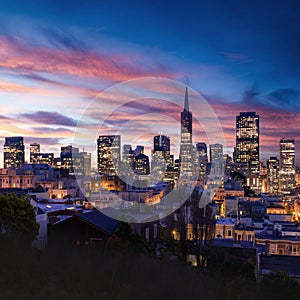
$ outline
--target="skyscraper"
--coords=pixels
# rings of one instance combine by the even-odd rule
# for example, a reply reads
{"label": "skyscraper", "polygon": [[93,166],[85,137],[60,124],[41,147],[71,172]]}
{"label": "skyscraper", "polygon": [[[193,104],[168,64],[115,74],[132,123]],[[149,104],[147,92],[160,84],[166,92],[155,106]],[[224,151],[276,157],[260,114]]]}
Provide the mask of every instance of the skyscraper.
{"label": "skyscraper", "polygon": [[144,146],[140,145],[137,145],[134,151],[136,156],[140,154],[144,154]]}
{"label": "skyscraper", "polygon": [[181,132],[180,155],[180,174],[181,178],[182,176],[187,178],[193,175],[193,159],[192,155],[193,151],[192,142],[192,114],[189,109],[189,104],[188,91],[187,86],[185,92],[184,109],[181,113]]}
{"label": "skyscraper", "polygon": [[61,161],[61,168],[68,170],[70,172],[74,172],[74,165],[73,156],[78,155],[79,151],[79,148],[75,147],[71,146],[73,145],[67,145],[69,146],[65,146],[61,147],[60,159]]}
{"label": "skyscraper", "polygon": [[268,189],[270,194],[277,194],[279,190],[279,160],[276,158],[278,157],[270,157],[267,161],[267,171],[268,185]]}
{"label": "skyscraper", "polygon": [[24,164],[25,158],[24,150],[25,150],[24,144],[23,137],[7,137],[5,138],[4,151],[4,168],[19,168]]}
{"label": "skyscraper", "polygon": [[40,144],[36,143],[32,143],[31,145],[30,143],[30,163],[35,164],[47,164],[51,166],[54,166],[54,153],[41,153],[40,150]]}
{"label": "skyscraper", "polygon": [[51,166],[54,166],[54,153],[30,153],[30,163],[35,164],[47,164]]}
{"label": "skyscraper", "polygon": [[153,153],[161,153],[168,165],[171,165],[170,152],[170,138],[164,135],[160,135],[162,134],[155,136],[154,135],[153,144]]}
{"label": "skyscraper", "polygon": [[91,175],[91,153],[90,153],[83,151],[84,152],[73,153],[72,159],[73,163],[74,171],[78,174],[76,175],[81,175],[87,177]]}
{"label": "skyscraper", "polygon": [[117,171],[120,159],[120,152],[121,136],[119,135],[104,135],[99,137],[97,140],[97,154],[98,172],[102,174],[113,175],[117,175]]}
{"label": "skyscraper", "polygon": [[219,161],[221,159],[223,159],[223,145],[221,144],[215,143],[217,144],[211,144],[210,147],[210,162]]}
{"label": "skyscraper", "polygon": [[122,160],[123,162],[128,164],[131,169],[134,169],[134,159],[136,155],[134,150],[132,150],[132,146],[128,144],[125,144],[123,147]]}
{"label": "skyscraper", "polygon": [[150,173],[150,169],[149,158],[147,155],[140,153],[139,155],[135,156],[134,161],[134,172],[139,175],[147,175]]}
{"label": "skyscraper", "polygon": [[197,156],[198,156],[199,172],[199,179],[203,181],[205,181],[206,177],[208,160],[207,151],[207,147],[206,143],[200,142],[196,144]]}
{"label": "skyscraper", "polygon": [[30,146],[30,156],[31,154],[40,153],[40,144],[36,143],[31,143]]}
{"label": "skyscraper", "polygon": [[223,154],[223,145],[218,143],[214,144],[211,144],[210,147],[210,175],[220,176],[224,176],[225,168],[225,162]]}
{"label": "skyscraper", "polygon": [[244,175],[259,175],[260,171],[259,150],[259,116],[254,112],[241,112],[239,116],[236,117],[236,148],[235,163],[245,166],[242,168]]}
{"label": "skyscraper", "polygon": [[294,192],[295,188],[295,140],[293,139],[282,138],[280,141],[280,190],[283,194],[287,194],[288,195]]}

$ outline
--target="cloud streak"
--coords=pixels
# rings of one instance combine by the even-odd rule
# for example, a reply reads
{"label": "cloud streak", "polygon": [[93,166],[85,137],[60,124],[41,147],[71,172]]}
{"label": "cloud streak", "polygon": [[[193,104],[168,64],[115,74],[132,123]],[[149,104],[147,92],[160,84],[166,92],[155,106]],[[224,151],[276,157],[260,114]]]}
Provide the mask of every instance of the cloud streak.
{"label": "cloud streak", "polygon": [[143,76],[163,76],[167,77],[172,75],[166,72],[164,68],[161,68],[149,70],[136,63],[132,57],[124,55],[106,55],[99,52],[88,50],[82,50],[77,48],[67,49],[48,48],[44,46],[32,46],[19,39],[14,39],[2,36],[0,36],[0,42],[1,46],[0,53],[0,67],[19,72],[33,71],[38,72],[43,72],[55,74],[67,74],[72,76],[88,78],[99,78],[114,81],[121,81]]}
{"label": "cloud streak", "polygon": [[42,124],[61,125],[70,127],[74,127],[77,125],[77,121],[74,119],[66,116],[57,112],[39,111],[35,111],[37,112],[29,113],[25,113],[21,114],[21,116],[34,122],[36,122]]}

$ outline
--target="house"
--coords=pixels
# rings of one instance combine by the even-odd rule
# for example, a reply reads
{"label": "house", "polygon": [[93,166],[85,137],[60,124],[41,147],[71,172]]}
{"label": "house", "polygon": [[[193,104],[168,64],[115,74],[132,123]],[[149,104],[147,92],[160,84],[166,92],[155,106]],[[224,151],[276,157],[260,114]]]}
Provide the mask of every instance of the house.
{"label": "house", "polygon": [[113,219],[102,213],[97,210],[94,210],[89,212],[79,214],[75,214],[57,222],[52,224],[50,223],[48,226],[48,237],[49,245],[57,244],[61,244],[78,245],[76,246],[85,245],[96,244],[104,242],[107,238],[113,235],[119,228],[119,221]]}
{"label": "house", "polygon": [[292,277],[296,277],[299,281],[300,279],[300,257],[292,256],[283,256],[285,255],[278,256],[260,255],[259,258],[259,274],[262,275],[270,273],[284,272],[288,274]]}

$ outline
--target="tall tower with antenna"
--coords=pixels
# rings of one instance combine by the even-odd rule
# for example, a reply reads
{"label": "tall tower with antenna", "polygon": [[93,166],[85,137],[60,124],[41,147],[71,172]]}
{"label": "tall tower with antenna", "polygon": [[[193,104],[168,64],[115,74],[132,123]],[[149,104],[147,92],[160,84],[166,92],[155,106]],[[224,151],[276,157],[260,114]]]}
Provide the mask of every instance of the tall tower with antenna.
{"label": "tall tower with antenna", "polygon": [[192,135],[192,114],[189,108],[189,102],[188,89],[187,86],[185,90],[184,105],[184,109],[181,113],[181,130],[180,153],[180,177],[184,178],[188,178],[193,176],[193,158]]}

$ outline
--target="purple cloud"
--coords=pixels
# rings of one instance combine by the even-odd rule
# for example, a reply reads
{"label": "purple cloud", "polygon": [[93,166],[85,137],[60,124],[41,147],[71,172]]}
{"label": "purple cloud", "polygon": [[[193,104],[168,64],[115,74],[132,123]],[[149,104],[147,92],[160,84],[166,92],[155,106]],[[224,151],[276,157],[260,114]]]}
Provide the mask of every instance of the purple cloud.
{"label": "purple cloud", "polygon": [[60,125],[65,126],[74,127],[77,125],[77,121],[74,119],[66,116],[57,112],[39,111],[37,111],[33,113],[25,113],[21,114],[21,116],[34,122],[41,123],[41,124]]}

